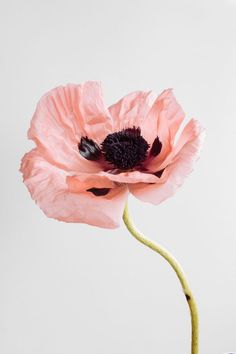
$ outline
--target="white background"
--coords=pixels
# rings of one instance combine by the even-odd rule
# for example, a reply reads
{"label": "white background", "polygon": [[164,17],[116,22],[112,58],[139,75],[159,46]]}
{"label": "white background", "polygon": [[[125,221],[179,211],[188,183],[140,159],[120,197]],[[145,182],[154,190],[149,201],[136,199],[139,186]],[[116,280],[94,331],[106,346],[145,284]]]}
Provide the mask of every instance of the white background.
{"label": "white background", "polygon": [[160,91],[171,86],[188,116],[198,118],[207,130],[207,137],[201,157],[193,173],[174,197],[158,206],[143,203],[130,197],[130,211],[138,227],[147,235],[166,246],[181,262],[189,278],[199,306],[201,331],[201,354],[215,354],[236,351],[236,246],[235,219],[236,176],[235,167],[236,137],[236,1],[154,1],[123,0],[117,1],[71,1],[17,1],[9,0],[2,3],[0,24],[1,48],[0,80],[1,94],[0,114],[1,124],[1,194],[0,198],[1,218],[0,257],[0,354],[7,354],[122,354],[190,354],[190,327],[188,309],[177,279],[166,262],[130,236],[124,226],[116,230],[105,230],[82,224],[66,224],[47,218],[31,199],[18,171],[21,158],[34,144],[26,139],[26,133],[38,99],[52,87],[70,82],[78,83],[88,80],[102,80],[107,106],[125,94],[139,89]]}

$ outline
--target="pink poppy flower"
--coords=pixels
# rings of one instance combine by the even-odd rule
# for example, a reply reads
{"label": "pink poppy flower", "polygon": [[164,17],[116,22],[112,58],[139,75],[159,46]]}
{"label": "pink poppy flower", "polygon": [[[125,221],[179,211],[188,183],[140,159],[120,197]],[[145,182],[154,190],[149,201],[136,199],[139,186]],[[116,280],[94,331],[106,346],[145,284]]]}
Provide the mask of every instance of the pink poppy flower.
{"label": "pink poppy flower", "polygon": [[61,221],[85,223],[106,228],[115,228],[119,226],[129,192],[142,201],[158,204],[174,194],[177,189],[191,171],[194,163],[198,157],[203,137],[203,130],[195,119],[189,121],[180,134],[176,142],[176,134],[184,118],[184,113],[170,89],[166,90],[159,96],[152,92],[145,92],[139,91],[129,94],[107,109],[104,104],[100,83],[96,82],[86,82],[80,85],[70,84],[53,89],[41,98],[34,114],[27,136],[35,142],[36,147],[25,155],[22,160],[21,169],[24,181],[32,197],[47,216]]}

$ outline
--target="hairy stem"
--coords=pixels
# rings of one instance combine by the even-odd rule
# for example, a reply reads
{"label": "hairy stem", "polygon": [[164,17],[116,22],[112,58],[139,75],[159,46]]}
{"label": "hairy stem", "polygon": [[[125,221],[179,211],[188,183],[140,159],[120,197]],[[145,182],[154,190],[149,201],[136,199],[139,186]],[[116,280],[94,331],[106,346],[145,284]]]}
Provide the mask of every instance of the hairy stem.
{"label": "hairy stem", "polygon": [[127,203],[124,210],[123,219],[125,224],[130,233],[139,241],[159,254],[167,261],[175,272],[180,282],[186,299],[189,307],[191,319],[192,333],[191,350],[191,354],[198,354],[199,339],[198,316],[197,306],[192,293],[189,286],[183,271],[181,267],[175,258],[166,250],[161,246],[146,237],[140,232],[137,229],[130,218],[128,210],[128,205]]}

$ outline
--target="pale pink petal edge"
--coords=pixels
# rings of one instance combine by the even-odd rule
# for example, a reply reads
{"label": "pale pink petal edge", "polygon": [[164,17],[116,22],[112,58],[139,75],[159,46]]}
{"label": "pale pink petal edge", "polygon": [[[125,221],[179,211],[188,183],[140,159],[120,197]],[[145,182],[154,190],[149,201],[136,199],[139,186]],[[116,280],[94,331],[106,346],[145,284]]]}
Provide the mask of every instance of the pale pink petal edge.
{"label": "pale pink petal edge", "polygon": [[120,226],[121,221],[126,200],[128,196],[128,191],[126,185],[111,189],[108,195],[96,197],[90,192],[73,193],[69,190],[66,179],[67,176],[64,170],[61,170],[47,162],[40,154],[36,148],[28,153],[23,157],[20,171],[22,171],[24,182],[36,203],[49,218],[53,218],[62,221],[66,222],[83,223],[104,228],[116,228]]}
{"label": "pale pink petal edge", "polygon": [[186,142],[179,151],[169,166],[167,166],[158,184],[157,183],[151,184],[138,183],[133,185],[130,184],[129,187],[130,192],[137,198],[144,202],[151,203],[155,205],[159,204],[168,198],[174,195],[176,191],[183,183],[186,178],[192,171],[194,167],[195,162],[198,160],[200,152],[205,136],[205,129],[201,127],[197,121],[193,121],[195,122],[194,129],[194,133],[191,137],[191,139]]}

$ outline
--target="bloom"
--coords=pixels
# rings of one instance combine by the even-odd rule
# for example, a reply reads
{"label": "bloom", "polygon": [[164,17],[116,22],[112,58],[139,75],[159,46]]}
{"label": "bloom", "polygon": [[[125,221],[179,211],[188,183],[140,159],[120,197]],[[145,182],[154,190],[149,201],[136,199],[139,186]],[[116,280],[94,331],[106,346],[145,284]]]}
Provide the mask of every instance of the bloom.
{"label": "bloom", "polygon": [[176,135],[184,118],[184,113],[174,96],[171,89],[166,90],[159,95],[152,91],[148,92],[137,91],[127,95],[110,107],[106,108],[103,99],[100,82],[88,82],[79,85],[71,84],[53,89],[41,98],[31,121],[28,137],[35,142],[36,147],[23,157],[20,170],[22,172],[24,181],[32,197],[47,216],[61,221],[86,223],[96,226],[108,228],[115,228],[119,226],[127,197],[129,192],[143,201],[158,204],[174,194],[175,190],[182,184],[187,175],[191,172],[194,163],[198,157],[204,131],[197,121],[193,119],[189,121],[180,134],[176,142]]}

